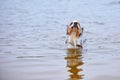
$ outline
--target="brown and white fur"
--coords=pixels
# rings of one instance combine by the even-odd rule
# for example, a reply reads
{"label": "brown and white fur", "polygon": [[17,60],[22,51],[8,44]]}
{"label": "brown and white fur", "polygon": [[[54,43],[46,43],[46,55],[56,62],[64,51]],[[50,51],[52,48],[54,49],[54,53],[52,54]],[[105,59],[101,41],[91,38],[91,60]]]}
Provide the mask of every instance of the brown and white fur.
{"label": "brown and white fur", "polygon": [[72,21],[68,27],[67,28],[67,41],[66,39],[67,47],[70,48],[75,48],[82,47],[80,43],[80,40],[78,43],[79,38],[80,38],[83,32],[83,28],[81,27],[79,22],[77,21]]}

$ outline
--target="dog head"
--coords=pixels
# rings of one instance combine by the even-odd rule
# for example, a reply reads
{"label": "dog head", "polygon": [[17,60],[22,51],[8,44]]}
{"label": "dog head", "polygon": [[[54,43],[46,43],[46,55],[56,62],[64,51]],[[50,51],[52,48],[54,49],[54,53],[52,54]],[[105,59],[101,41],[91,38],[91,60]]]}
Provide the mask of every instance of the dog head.
{"label": "dog head", "polygon": [[68,27],[67,30],[67,35],[69,35],[69,37],[72,33],[76,33],[76,36],[77,38],[80,37],[81,33],[82,35],[82,29],[79,22],[77,21],[72,21]]}
{"label": "dog head", "polygon": [[74,28],[79,28],[80,26],[79,22],[77,21],[72,21],[69,26],[69,27]]}

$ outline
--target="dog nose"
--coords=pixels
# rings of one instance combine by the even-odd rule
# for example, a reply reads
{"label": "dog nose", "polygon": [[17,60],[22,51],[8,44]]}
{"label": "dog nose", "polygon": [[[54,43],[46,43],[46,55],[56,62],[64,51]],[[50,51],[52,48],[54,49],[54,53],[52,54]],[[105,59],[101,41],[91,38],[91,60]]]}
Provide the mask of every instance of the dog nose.
{"label": "dog nose", "polygon": [[77,25],[77,22],[74,22],[74,25]]}
{"label": "dog nose", "polygon": [[74,26],[77,27],[77,22],[74,22]]}

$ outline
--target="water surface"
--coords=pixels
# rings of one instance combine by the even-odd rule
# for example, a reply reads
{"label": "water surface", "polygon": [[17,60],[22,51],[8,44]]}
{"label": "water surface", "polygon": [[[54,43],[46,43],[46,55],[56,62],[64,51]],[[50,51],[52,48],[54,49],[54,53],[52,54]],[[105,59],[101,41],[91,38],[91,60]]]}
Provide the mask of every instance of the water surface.
{"label": "water surface", "polygon": [[[73,1],[75,0],[42,0],[0,0],[0,80],[119,80],[120,78],[120,21],[120,0],[79,0]],[[84,42],[82,50],[67,50],[65,45],[66,35],[66,26],[73,20],[79,20],[83,28],[84,26],[84,33],[83,38]]]}

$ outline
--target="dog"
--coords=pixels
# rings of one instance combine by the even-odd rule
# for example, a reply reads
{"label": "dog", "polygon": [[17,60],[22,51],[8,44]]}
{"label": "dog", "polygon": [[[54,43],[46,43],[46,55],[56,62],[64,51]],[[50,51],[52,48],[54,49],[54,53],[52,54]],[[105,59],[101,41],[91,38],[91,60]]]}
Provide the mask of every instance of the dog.
{"label": "dog", "polygon": [[78,41],[82,35],[83,33],[83,29],[78,21],[73,21],[68,25],[67,30],[67,40],[66,41],[68,48],[78,48],[83,46],[81,44],[79,40],[79,43]]}

